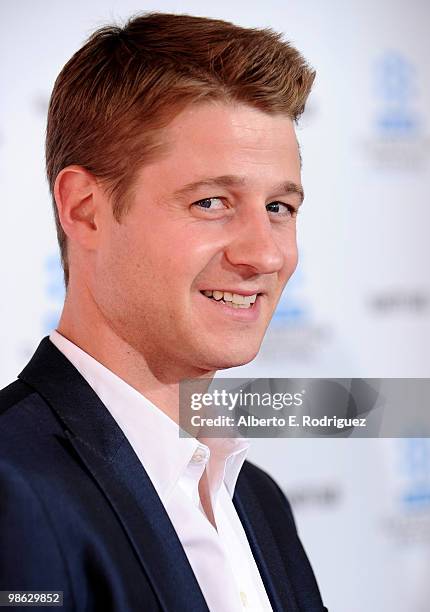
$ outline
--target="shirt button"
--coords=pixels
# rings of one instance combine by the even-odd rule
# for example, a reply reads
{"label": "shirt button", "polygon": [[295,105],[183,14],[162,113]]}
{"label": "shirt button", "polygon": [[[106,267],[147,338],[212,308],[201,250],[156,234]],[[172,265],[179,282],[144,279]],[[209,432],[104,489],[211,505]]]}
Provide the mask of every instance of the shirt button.
{"label": "shirt button", "polygon": [[196,464],[200,464],[206,461],[207,457],[207,454],[205,450],[201,448],[198,448],[194,453],[192,457],[192,462]]}
{"label": "shirt button", "polygon": [[240,591],[240,596],[243,608],[244,607],[248,607],[248,601],[246,593],[244,591]]}

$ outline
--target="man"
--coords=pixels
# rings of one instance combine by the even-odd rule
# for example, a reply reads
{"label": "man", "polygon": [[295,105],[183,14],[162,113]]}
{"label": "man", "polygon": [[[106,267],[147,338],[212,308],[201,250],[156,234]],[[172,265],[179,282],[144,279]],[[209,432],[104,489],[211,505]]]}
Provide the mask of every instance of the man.
{"label": "man", "polygon": [[324,610],[311,567],[300,542],[288,502],[272,478],[245,460],[248,444],[244,439],[202,440],[178,436],[178,389],[180,380],[212,377],[216,371],[246,363],[255,358],[283,288],[297,265],[295,218],[304,195],[300,182],[300,158],[293,125],[304,107],[314,76],[299,53],[272,31],[243,29],[221,21],[180,15],[151,14],[133,19],[124,28],[110,27],[98,30],[64,67],[56,82],[49,107],[46,150],[48,176],[52,193],[67,292],[59,328],[43,341],[17,381],[2,391],[0,425],[0,590],[62,591],[65,610],[114,612],[276,610],[318,612]]}

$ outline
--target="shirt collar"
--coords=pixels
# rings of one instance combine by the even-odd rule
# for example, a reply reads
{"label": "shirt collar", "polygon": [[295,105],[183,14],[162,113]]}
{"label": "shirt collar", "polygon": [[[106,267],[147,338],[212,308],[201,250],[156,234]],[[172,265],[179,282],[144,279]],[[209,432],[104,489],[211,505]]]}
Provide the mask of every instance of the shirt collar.
{"label": "shirt collar", "polygon": [[211,497],[215,497],[223,481],[231,497],[233,496],[235,485],[249,447],[249,441],[242,438],[204,439],[199,440],[191,437],[179,437],[179,426],[148,399],[118,376],[76,345],[55,330],[50,335],[50,340],[70,361],[94,390],[124,433],[149,476],[162,502],[166,504],[175,486],[188,467],[199,448],[205,452],[209,458],[207,463]]}

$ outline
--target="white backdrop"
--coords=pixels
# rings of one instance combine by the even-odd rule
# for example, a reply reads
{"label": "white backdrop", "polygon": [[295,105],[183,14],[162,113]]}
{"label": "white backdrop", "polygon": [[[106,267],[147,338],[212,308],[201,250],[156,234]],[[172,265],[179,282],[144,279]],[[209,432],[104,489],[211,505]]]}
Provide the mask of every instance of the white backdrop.
{"label": "white backdrop", "polygon": [[[366,0],[231,2],[226,1],[142,2],[103,0],[64,2],[56,0],[3,0],[0,7],[2,30],[0,46],[1,104],[0,129],[0,185],[1,207],[0,254],[2,285],[0,308],[0,383],[5,386],[22,368],[44,334],[56,325],[63,297],[62,281],[49,196],[44,174],[43,147],[47,105],[53,82],[64,63],[96,27],[143,10],[180,12],[224,18],[245,26],[270,26],[285,33],[317,70],[317,81],[298,131],[304,161],[303,180],[307,197],[299,219],[300,264],[283,297],[258,358],[250,365],[229,371],[228,376],[333,377],[430,377],[429,193],[430,145],[430,39],[428,33],[430,6],[425,0],[381,0],[376,3]],[[294,440],[255,440],[252,458],[275,476],[294,504],[299,530],[312,561],[329,612],[426,612],[430,611],[430,446],[428,440]]]}

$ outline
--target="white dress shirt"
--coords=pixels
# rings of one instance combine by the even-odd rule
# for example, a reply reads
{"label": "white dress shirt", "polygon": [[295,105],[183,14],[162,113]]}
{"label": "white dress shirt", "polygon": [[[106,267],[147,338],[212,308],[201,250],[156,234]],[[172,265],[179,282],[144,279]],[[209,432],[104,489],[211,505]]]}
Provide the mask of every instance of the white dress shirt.
{"label": "white dress shirt", "polygon": [[[239,438],[200,440],[188,437],[180,438],[178,425],[138,391],[56,331],[52,331],[49,339],[70,361],[90,385],[109,411],[127,438],[150,478],[176,531],[211,612],[272,611],[267,594],[240,521],[232,501],[235,485],[249,447],[249,441]],[[198,486],[201,476],[206,475],[216,529],[208,519],[201,504]]]}

